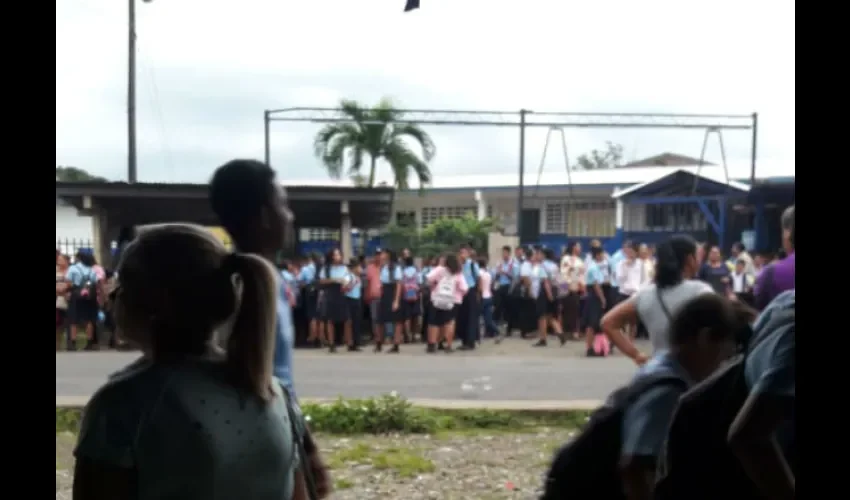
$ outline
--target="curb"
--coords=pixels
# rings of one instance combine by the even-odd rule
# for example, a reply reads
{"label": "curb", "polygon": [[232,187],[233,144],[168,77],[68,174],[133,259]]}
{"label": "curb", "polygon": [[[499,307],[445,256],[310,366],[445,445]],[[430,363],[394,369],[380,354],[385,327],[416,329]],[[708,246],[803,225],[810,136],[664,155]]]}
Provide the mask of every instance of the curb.
{"label": "curb", "polygon": [[[445,410],[483,410],[522,411],[591,411],[597,409],[604,402],[596,400],[580,400],[552,401],[517,400],[497,401],[464,399],[460,400],[414,399],[407,400],[412,404],[418,407]],[[56,396],[56,407],[62,408],[85,407],[90,397],[81,396]],[[335,402],[337,398],[302,398],[301,403],[324,404]]]}

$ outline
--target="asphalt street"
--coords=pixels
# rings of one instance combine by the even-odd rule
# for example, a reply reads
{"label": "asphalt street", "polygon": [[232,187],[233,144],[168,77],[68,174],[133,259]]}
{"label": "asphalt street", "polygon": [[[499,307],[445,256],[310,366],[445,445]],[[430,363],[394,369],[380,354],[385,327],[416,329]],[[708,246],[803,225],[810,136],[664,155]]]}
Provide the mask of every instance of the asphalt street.
{"label": "asphalt street", "polygon": [[[367,349],[359,353],[340,352],[333,354],[317,350],[296,350],[294,365],[296,390],[301,398],[368,397],[395,392],[412,399],[443,399],[450,400],[471,399],[501,401],[554,401],[603,399],[614,389],[628,380],[635,372],[635,364],[620,355],[602,359],[582,357],[582,343],[570,341],[565,347],[557,347],[557,340],[547,348],[531,348],[529,341],[509,338],[499,346],[489,341],[473,353],[425,355],[421,345],[404,346],[401,354],[376,354]],[[138,358],[138,353],[100,352],[63,352],[56,355],[56,397],[89,397],[114,372]]]}

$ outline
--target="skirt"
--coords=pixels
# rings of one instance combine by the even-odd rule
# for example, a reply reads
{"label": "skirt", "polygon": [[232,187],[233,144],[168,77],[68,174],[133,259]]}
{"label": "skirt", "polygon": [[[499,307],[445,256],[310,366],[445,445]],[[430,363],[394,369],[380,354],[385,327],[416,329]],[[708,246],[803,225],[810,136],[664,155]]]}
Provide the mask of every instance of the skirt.
{"label": "skirt", "polygon": [[309,322],[318,318],[317,304],[318,296],[316,289],[312,286],[309,285],[303,289],[301,295],[303,299],[303,307],[304,315]]}
{"label": "skirt", "polygon": [[[587,330],[589,329],[595,332],[600,332],[600,322],[606,311],[600,299],[597,295],[595,291],[591,289],[588,292],[582,318],[582,323],[583,329]],[[602,290],[607,298],[609,291],[609,287],[603,285]]]}
{"label": "skirt", "polygon": [[542,317],[549,314],[551,307],[551,303],[548,299],[544,291],[541,289],[538,296],[535,300],[535,315],[538,320]]}
{"label": "skirt", "polygon": [[581,298],[578,292],[572,292],[562,298],[563,310],[563,323],[565,331],[569,333],[579,331],[580,327],[580,321],[581,317],[580,313],[581,303]]}
{"label": "skirt", "polygon": [[397,323],[403,321],[404,317],[403,304],[401,300],[397,310],[393,310],[393,304],[395,300],[397,283],[391,283],[389,284],[382,284],[381,291],[382,291],[378,309],[378,322],[383,324],[390,323]]}
{"label": "skirt", "polygon": [[536,330],[539,317],[538,304],[537,299],[530,297],[524,297],[516,299],[517,315],[519,326],[521,333],[528,333]]}
{"label": "skirt", "polygon": [[69,323],[73,325],[79,325],[97,322],[99,309],[96,300],[87,298],[76,297],[72,297],[70,301],[67,316]]}
{"label": "skirt", "polygon": [[418,299],[414,301],[410,301],[400,300],[400,309],[404,320],[410,320],[418,317],[422,315],[420,300]]}
{"label": "skirt", "polygon": [[431,306],[429,309],[429,326],[440,327],[445,326],[454,321],[459,307],[457,305],[447,310],[441,309]]}
{"label": "skirt", "polygon": [[350,316],[349,307],[345,296],[342,291],[341,285],[337,284],[333,284],[324,286],[321,291],[322,302],[321,304],[319,318],[324,321],[338,323],[343,323],[349,320]]}

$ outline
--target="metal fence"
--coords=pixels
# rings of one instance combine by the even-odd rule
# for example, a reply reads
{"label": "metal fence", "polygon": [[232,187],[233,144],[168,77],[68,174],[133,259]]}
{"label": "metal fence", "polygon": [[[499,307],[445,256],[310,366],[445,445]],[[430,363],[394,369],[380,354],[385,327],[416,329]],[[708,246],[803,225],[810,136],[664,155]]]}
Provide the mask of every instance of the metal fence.
{"label": "metal fence", "polygon": [[79,251],[93,252],[94,244],[91,239],[77,238],[58,238],[56,244],[56,249],[60,251],[63,254],[73,258]]}

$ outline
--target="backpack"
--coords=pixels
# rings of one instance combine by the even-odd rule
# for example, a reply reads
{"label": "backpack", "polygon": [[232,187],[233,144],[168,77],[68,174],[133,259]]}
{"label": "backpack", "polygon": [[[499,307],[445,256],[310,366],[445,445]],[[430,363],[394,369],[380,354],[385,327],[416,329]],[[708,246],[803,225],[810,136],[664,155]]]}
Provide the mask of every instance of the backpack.
{"label": "backpack", "polygon": [[[88,274],[83,276],[80,286],[74,286],[74,293],[77,299],[96,301],[98,297],[97,277],[93,270],[90,269]],[[81,274],[82,272],[82,268],[80,268]]]}
{"label": "backpack", "polygon": [[646,375],[612,393],[604,405],[593,413],[580,435],[560,449],[555,456],[546,477],[542,500],[585,499],[595,499],[614,500],[625,499],[619,468],[622,440],[622,425],[626,409],[640,396],[652,388],[665,385],[676,386],[686,390],[687,382],[668,372]]}
{"label": "backpack", "polygon": [[415,274],[411,276],[404,276],[402,282],[402,289],[404,301],[413,302],[417,300],[419,296],[420,287],[418,279],[418,276]]}
{"label": "backpack", "polygon": [[455,305],[456,276],[452,275],[448,273],[440,279],[431,294],[431,300],[434,307],[441,310],[451,310]]}
{"label": "backpack", "polygon": [[794,310],[777,311],[754,339],[746,352],[683,395],[671,422],[663,457],[659,462],[659,479],[656,485],[655,498],[659,500],[714,500],[723,498],[758,499],[763,498],[740,464],[728,445],[727,437],[729,429],[749,394],[744,374],[746,355],[759,343],[781,329],[794,327]]}

